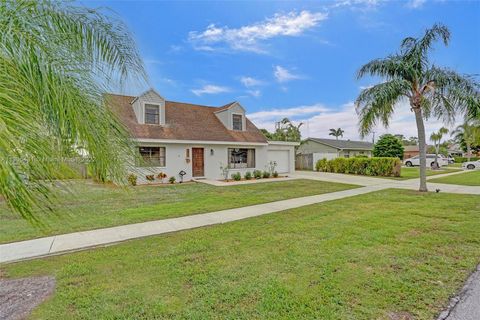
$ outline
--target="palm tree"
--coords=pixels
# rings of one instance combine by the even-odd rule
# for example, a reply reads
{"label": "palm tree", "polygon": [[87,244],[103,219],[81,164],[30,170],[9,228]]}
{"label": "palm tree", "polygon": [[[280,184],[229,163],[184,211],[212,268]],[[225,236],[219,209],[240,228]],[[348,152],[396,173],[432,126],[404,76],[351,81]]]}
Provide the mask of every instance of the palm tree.
{"label": "palm tree", "polygon": [[480,127],[476,125],[471,121],[467,121],[456,128],[452,133],[455,141],[461,145],[463,141],[465,145],[467,150],[467,160],[470,161],[471,155],[471,146],[477,142],[480,138]]}
{"label": "palm tree", "polygon": [[121,181],[125,179],[125,160],[133,153],[126,130],[106,105],[103,94],[107,89],[125,84],[128,79],[146,80],[144,68],[132,38],[123,25],[109,14],[104,16],[100,11],[52,1],[29,1],[5,0],[0,2],[0,111],[0,193],[11,208],[30,221],[39,221],[38,213],[51,207],[53,197],[51,181],[63,173],[60,169],[65,157],[80,152],[88,157],[89,164],[101,180]]}
{"label": "palm tree", "polygon": [[342,128],[338,128],[336,129],[332,128],[328,130],[330,130],[330,131],[329,135],[337,137],[336,138],[337,141],[339,136],[343,137],[344,130],[340,129]]}
{"label": "palm tree", "polygon": [[445,134],[446,134],[450,131],[447,128],[443,127],[441,128],[440,128],[438,132],[433,132],[430,137],[430,140],[434,142],[435,148],[435,168],[433,169],[437,169],[439,168],[438,161],[438,156],[441,143],[441,140]]}
{"label": "palm tree", "polygon": [[422,37],[418,38],[408,37],[402,41],[399,52],[382,59],[374,59],[360,68],[357,77],[361,78],[368,75],[381,77],[384,82],[363,90],[356,100],[356,106],[360,119],[360,135],[365,136],[380,122],[387,127],[391,117],[399,102],[408,101],[415,118],[418,134],[420,157],[420,191],[427,191],[426,178],[426,143],[424,119],[434,116],[448,123],[452,122],[456,114],[466,112],[468,108],[479,105],[479,84],[475,79],[469,76],[461,75],[452,70],[431,64],[428,55],[436,41],[440,40],[447,46],[450,38],[450,32],[444,25],[434,25],[431,29],[427,29]]}

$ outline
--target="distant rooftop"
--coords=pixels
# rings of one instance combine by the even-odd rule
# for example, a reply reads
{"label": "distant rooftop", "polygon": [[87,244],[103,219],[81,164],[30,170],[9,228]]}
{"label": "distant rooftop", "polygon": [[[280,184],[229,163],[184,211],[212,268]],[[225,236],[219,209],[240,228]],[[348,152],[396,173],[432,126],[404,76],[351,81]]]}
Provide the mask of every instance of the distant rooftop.
{"label": "distant rooftop", "polygon": [[372,150],[373,148],[373,143],[363,141],[343,140],[330,139],[316,138],[308,138],[305,140],[309,140],[324,144],[338,149],[362,150]]}

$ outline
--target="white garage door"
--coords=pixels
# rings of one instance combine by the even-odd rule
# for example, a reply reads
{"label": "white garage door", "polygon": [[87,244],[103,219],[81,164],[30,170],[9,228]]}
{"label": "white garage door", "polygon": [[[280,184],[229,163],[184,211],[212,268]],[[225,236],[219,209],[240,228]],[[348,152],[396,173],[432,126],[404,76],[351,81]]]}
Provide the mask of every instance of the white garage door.
{"label": "white garage door", "polygon": [[290,169],[289,161],[290,157],[289,150],[269,150],[268,153],[268,160],[271,161],[276,161],[277,165],[276,169],[278,173],[289,173],[289,167]]}

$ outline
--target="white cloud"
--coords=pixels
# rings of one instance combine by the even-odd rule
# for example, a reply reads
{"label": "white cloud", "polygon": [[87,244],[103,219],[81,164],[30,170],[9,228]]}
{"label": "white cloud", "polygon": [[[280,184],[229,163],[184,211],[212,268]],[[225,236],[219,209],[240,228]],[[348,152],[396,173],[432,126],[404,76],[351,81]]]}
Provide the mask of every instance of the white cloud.
{"label": "white cloud", "polygon": [[259,22],[237,28],[230,28],[227,26],[219,27],[214,24],[210,24],[203,32],[193,31],[189,33],[189,40],[197,50],[214,50],[218,46],[225,45],[229,48],[235,50],[256,52],[261,53],[266,51],[258,44],[262,41],[281,36],[298,36],[306,31],[315,27],[322,21],[328,18],[328,14],[304,10],[300,12],[293,11],[286,14],[276,14],[272,17]]}
{"label": "white cloud", "polygon": [[321,104],[316,104],[312,105],[303,106],[281,109],[275,109],[260,111],[254,113],[248,114],[249,119],[255,122],[262,122],[277,121],[283,118],[288,117],[294,117],[310,115],[328,111],[326,107]]}
{"label": "white cloud", "polygon": [[262,80],[256,79],[252,77],[246,76],[244,76],[240,78],[240,82],[247,88],[259,86],[264,84],[264,82]]}
{"label": "white cloud", "polygon": [[283,82],[287,82],[293,80],[301,79],[302,77],[299,75],[293,73],[287,69],[281,66],[275,66],[274,69],[274,76],[278,82],[283,83]]}
{"label": "white cloud", "polygon": [[417,9],[422,7],[426,1],[427,0],[410,0],[409,2],[408,0],[407,7],[414,9]]}
{"label": "white cloud", "polygon": [[384,0],[339,0],[332,4],[332,5],[328,7],[333,9],[337,8],[346,7],[358,7],[365,8],[369,9],[377,7],[380,3],[384,2]]}
{"label": "white cloud", "polygon": [[257,98],[261,96],[261,91],[257,89],[258,90],[247,90],[247,93],[251,95],[252,96]]}
{"label": "white cloud", "polygon": [[[304,106],[281,109],[277,108],[253,113],[247,116],[260,128],[265,128],[268,130],[274,130],[275,122],[287,117],[295,123],[303,122],[305,124],[301,128],[303,138],[308,137],[329,138],[328,134],[330,128],[341,128],[345,130],[344,139],[361,140],[358,130],[358,119],[353,102],[350,102],[335,109],[325,107],[323,104],[316,104],[309,106]],[[407,101],[398,104],[396,111],[391,119],[389,128],[385,128],[380,124],[374,128],[376,138],[385,133],[398,134],[402,134],[407,137],[418,136],[414,116]],[[435,119],[430,119],[425,122],[427,142],[428,144],[428,138],[432,132],[437,130],[444,125],[442,121]],[[449,128],[453,128],[461,122],[460,116],[458,121]],[[364,137],[364,140],[371,141],[372,136]]]}
{"label": "white cloud", "polygon": [[210,85],[204,85],[203,87],[196,89],[192,89],[191,92],[198,96],[200,96],[204,94],[216,94],[228,92],[232,91],[230,89],[230,88],[222,86],[212,85],[208,84]]}

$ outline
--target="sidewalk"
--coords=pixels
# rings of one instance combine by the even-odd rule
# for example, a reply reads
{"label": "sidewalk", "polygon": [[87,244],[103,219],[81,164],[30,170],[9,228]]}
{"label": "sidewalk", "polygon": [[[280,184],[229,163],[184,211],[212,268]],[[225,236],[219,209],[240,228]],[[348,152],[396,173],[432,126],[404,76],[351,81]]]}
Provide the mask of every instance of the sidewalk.
{"label": "sidewalk", "polygon": [[[36,258],[52,255],[120,242],[132,239],[178,231],[239,220],[299,207],[363,194],[390,188],[394,188],[414,190],[418,189],[418,179],[402,180],[397,180],[329,173],[301,171],[291,175],[288,179],[308,179],[360,185],[364,187],[319,195],[291,199],[220,211],[181,217],[119,226],[47,237],[0,245],[0,263]],[[430,191],[440,190],[447,193],[476,194],[480,195],[480,187],[454,185],[434,183],[427,183]],[[444,175],[460,174],[456,172]]]}
{"label": "sidewalk", "polygon": [[386,187],[369,186],[359,188],[312,196],[291,199],[232,209],[168,219],[126,225],[60,235],[0,245],[0,263],[11,262],[59,254],[67,252],[82,250],[97,246],[105,245],[148,236],[157,235],[200,227],[229,222],[286,210],[299,207],[363,194],[383,189]]}

